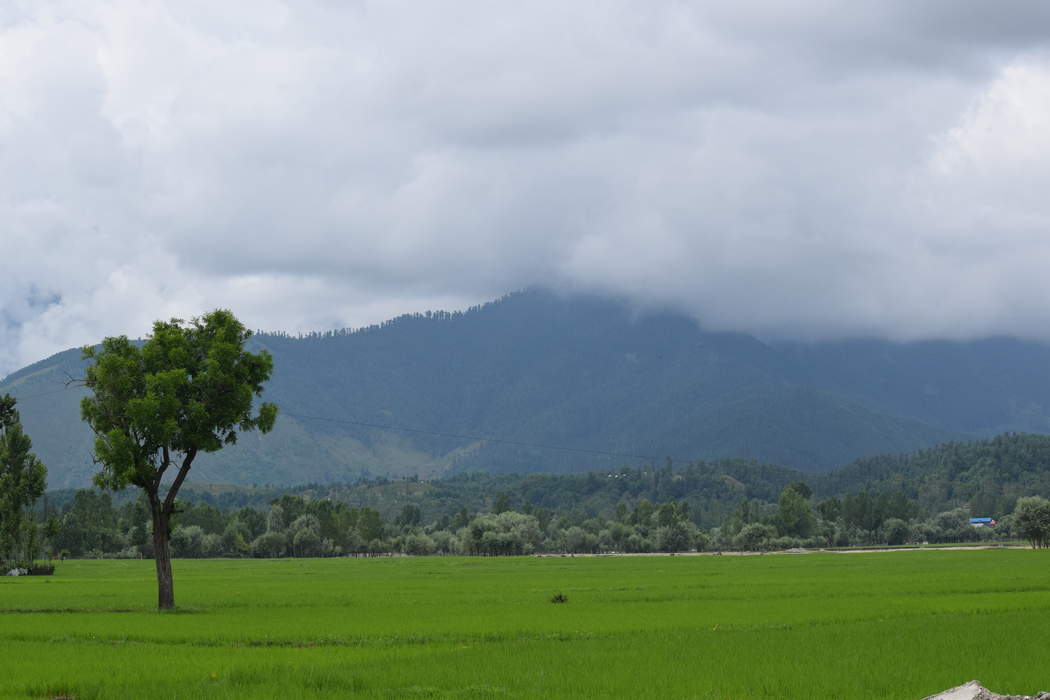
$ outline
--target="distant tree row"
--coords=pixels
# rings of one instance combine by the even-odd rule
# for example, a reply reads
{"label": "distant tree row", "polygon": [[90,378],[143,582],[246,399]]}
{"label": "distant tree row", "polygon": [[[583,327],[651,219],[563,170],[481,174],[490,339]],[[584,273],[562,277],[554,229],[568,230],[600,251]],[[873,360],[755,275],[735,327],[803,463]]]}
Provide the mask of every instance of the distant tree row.
{"label": "distant tree row", "polygon": [[[172,522],[171,550],[175,557],[297,557],[453,554],[495,556],[546,553],[629,553],[719,550],[769,551],[800,547],[812,548],[929,543],[958,543],[1023,539],[1038,547],[1050,546],[1050,502],[1040,497],[1026,497],[993,527],[975,528],[970,522],[971,512],[963,507],[925,515],[902,494],[857,493],[815,501],[809,486],[801,480],[785,487],[774,502],[745,498],[716,528],[699,528],[687,501],[652,502],[644,498],[631,506],[621,502],[607,514],[585,518],[571,510],[552,510],[527,504],[515,511],[506,493],[497,494],[487,512],[460,511],[424,523],[419,505],[405,503],[395,517],[386,519],[374,508],[286,493],[262,507],[220,508],[205,502],[179,501]],[[37,512],[39,540],[50,553],[72,556],[152,557],[151,519],[147,503],[141,498],[115,505],[110,494],[81,489],[59,509],[50,503]]]}
{"label": "distant tree row", "polygon": [[[419,508],[407,503],[395,520],[386,523],[374,508],[349,506],[343,503],[284,494],[263,510],[248,506],[224,511],[206,503],[179,502],[172,524],[171,548],[176,557],[251,556],[257,557],[369,555],[392,553],[421,554],[516,555],[541,552],[682,551],[706,546],[708,539],[688,518],[688,508],[682,502],[655,506],[645,500],[622,520],[604,521],[595,518],[580,522],[543,510],[524,513],[509,510],[469,515],[466,510],[427,525],[420,522]],[[115,507],[109,494],[82,489],[59,511],[48,506],[43,518],[48,534],[43,538],[52,553],[71,556],[151,557],[152,553],[151,523],[147,504],[140,498]]]}

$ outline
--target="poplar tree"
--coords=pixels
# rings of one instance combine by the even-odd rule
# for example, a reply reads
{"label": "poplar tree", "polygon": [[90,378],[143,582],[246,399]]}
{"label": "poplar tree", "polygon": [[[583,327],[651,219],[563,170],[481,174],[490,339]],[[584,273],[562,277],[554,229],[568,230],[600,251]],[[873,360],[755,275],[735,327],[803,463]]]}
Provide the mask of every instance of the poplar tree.
{"label": "poplar tree", "polygon": [[46,468],[31,451],[32,442],[21,426],[19,413],[15,408],[16,400],[8,394],[0,397],[0,559],[32,558],[35,554],[27,544],[35,541],[35,525],[24,511],[42,495],[46,487]]}

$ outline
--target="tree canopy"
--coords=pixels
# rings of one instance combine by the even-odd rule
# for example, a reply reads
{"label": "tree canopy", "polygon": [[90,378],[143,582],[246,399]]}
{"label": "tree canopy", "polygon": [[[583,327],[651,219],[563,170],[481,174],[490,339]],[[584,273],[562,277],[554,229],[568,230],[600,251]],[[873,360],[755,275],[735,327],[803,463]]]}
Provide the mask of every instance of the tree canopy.
{"label": "tree canopy", "polygon": [[1050,501],[1041,497],[1033,496],[1018,499],[1013,516],[1016,528],[1019,534],[1029,541],[1033,547],[1040,548],[1050,547]]}

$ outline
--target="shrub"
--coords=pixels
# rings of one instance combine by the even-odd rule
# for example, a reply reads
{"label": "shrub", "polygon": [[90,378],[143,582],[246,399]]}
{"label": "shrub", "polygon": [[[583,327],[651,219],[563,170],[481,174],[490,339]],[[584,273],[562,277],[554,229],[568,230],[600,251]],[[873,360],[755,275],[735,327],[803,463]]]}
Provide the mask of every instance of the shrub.
{"label": "shrub", "polygon": [[749,551],[761,551],[769,548],[771,542],[776,536],[776,530],[771,526],[759,523],[752,523],[743,527],[734,540],[734,544],[742,550]]}
{"label": "shrub", "polygon": [[433,553],[436,547],[434,542],[428,535],[420,533],[408,534],[404,539],[402,546],[404,553],[411,555],[428,555]]}
{"label": "shrub", "polygon": [[202,543],[201,552],[204,557],[215,557],[220,556],[223,552],[223,539],[221,535],[215,534],[209,534],[204,536]]}
{"label": "shrub", "polygon": [[285,535],[279,532],[270,531],[261,535],[253,541],[251,548],[253,556],[258,557],[281,557],[285,555],[288,547],[287,538]]}
{"label": "shrub", "polygon": [[195,525],[181,527],[176,527],[172,533],[170,539],[172,552],[175,557],[193,558],[200,557],[202,552],[204,534],[202,527]]}
{"label": "shrub", "polygon": [[563,551],[574,553],[592,553],[598,550],[598,537],[578,526],[573,526],[564,531],[562,538],[562,547]]}
{"label": "shrub", "polygon": [[660,551],[667,552],[682,552],[691,550],[693,546],[694,534],[695,529],[692,524],[684,521],[678,520],[657,529],[656,536],[657,545]]}
{"label": "shrub", "polygon": [[889,545],[903,545],[908,539],[910,534],[908,524],[903,520],[896,518],[889,518],[882,524],[882,539]]}

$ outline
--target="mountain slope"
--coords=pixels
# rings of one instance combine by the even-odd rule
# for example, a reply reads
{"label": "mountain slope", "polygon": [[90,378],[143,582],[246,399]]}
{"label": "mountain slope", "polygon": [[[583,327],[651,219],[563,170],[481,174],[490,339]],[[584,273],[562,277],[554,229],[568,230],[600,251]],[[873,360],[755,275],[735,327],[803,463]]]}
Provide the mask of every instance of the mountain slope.
{"label": "mountain slope", "polygon": [[[1039,431],[1050,425],[1050,348],[1013,340],[902,345],[875,341],[811,344],[767,344],[743,334],[705,332],[688,319],[670,314],[639,316],[617,301],[528,291],[465,312],[405,316],[369,329],[296,338],[260,333],[251,342],[273,353],[276,368],[265,397],[281,407],[277,428],[269,436],[248,435],[238,445],[199,459],[194,480],[247,484],[283,484],[342,481],[361,475],[439,474],[478,470],[498,472],[571,472],[639,464],[638,458],[595,454],[591,450],[682,460],[742,457],[809,470],[825,470],[868,454],[910,451],[950,440],[1011,430]],[[71,350],[15,373],[0,382],[0,392],[14,393],[38,454],[50,467],[52,488],[85,484],[91,474],[90,435],[78,418],[79,388],[65,388],[66,379],[84,374],[78,350]],[[544,449],[519,443],[542,443],[581,451]],[[396,431],[376,426],[411,428],[418,432]],[[501,438],[496,443],[464,436]]]}

